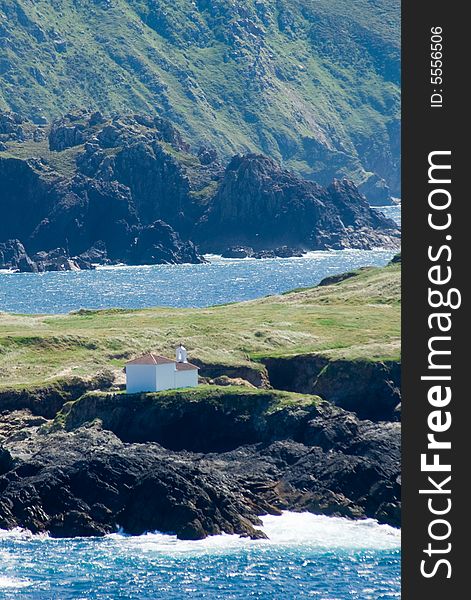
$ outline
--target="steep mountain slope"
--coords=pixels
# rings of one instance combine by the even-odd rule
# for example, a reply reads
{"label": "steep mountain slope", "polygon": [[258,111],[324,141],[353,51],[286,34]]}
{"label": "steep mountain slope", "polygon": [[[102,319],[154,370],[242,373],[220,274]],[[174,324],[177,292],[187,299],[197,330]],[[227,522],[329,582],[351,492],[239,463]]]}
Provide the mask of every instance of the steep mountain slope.
{"label": "steep mountain slope", "polygon": [[195,146],[202,143],[216,147],[226,158],[238,152],[262,152],[326,186],[332,178],[347,175],[355,180],[372,201],[383,202],[391,192],[399,194],[399,75],[399,0],[231,0],[37,0],[0,0],[0,107],[15,110],[40,122],[81,106],[108,111],[130,110],[162,115],[174,122]]}

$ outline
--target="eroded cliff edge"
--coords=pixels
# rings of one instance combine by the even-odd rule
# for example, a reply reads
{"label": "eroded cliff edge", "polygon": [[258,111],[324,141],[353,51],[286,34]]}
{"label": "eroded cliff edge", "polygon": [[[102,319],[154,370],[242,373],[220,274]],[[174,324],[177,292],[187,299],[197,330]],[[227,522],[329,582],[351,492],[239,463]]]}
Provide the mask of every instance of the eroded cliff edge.
{"label": "eroded cliff edge", "polygon": [[1,431],[0,528],[25,527],[34,531],[48,531],[54,536],[104,535],[120,526],[129,533],[138,534],[151,530],[176,533],[182,539],[196,539],[222,532],[259,537],[260,515],[288,509],[355,518],[370,517],[398,526],[400,518],[400,434],[398,423],[371,423],[317,398],[273,391],[246,390],[208,386],[202,389],[136,396],[91,392],[74,402],[66,404],[53,422],[18,411],[4,415]]}

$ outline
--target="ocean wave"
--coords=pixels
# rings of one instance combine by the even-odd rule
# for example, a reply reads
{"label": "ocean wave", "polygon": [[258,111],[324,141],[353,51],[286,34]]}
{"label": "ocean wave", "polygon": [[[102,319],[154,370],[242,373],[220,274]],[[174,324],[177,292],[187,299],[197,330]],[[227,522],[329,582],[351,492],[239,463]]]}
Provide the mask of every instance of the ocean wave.
{"label": "ocean wave", "polygon": [[18,589],[28,587],[32,585],[32,582],[28,580],[5,576],[0,575],[0,590],[5,589]]}
{"label": "ocean wave", "polygon": [[387,525],[382,525],[372,519],[359,520],[355,521],[344,518],[331,517],[302,513],[285,512],[280,516],[262,516],[263,526],[259,528],[268,536],[268,540],[252,540],[234,535],[211,536],[203,540],[193,541],[179,540],[174,536],[157,533],[150,533],[136,537],[125,536],[119,533],[108,536],[113,540],[142,550],[160,553],[182,554],[198,552],[207,553],[224,553],[249,547],[260,548],[280,547],[293,548],[301,547],[320,551],[343,550],[392,550],[400,547],[401,534],[399,530]]}
{"label": "ocean wave", "polygon": [[[257,547],[282,546],[291,547],[308,547],[312,549],[329,550],[333,549],[392,550],[400,547],[401,539],[401,531],[388,525],[380,524],[374,519],[352,520],[343,518],[285,511],[281,516],[268,516],[261,517],[263,524],[260,528],[268,535],[268,540],[253,540],[236,535],[222,534],[195,541],[178,540],[176,536],[157,532],[136,536],[131,536],[119,531],[99,539],[131,548],[163,552],[180,553],[199,551],[205,552],[235,549],[248,546]],[[10,531],[0,531],[0,539],[21,540],[52,540],[47,534],[33,534],[29,531],[18,528]],[[75,538],[85,543],[97,538]],[[60,543],[60,540],[53,540],[55,544]]]}

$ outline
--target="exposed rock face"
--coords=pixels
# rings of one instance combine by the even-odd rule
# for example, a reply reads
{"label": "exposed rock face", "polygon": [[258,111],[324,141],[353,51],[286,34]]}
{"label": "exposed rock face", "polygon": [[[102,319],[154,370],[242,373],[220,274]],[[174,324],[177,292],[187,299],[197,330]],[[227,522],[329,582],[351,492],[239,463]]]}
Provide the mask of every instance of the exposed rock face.
{"label": "exposed rock face", "polygon": [[26,265],[31,264],[31,261],[27,255],[24,247],[19,240],[16,239],[12,240],[8,240],[5,242],[0,243],[0,269],[18,269],[20,264],[22,263]]}
{"label": "exposed rock face", "polygon": [[29,121],[15,112],[0,112],[0,142],[11,141],[22,141],[27,137],[27,133],[25,131],[25,125]]}
{"label": "exposed rock face", "polygon": [[113,382],[113,376],[108,373],[103,373],[87,381],[77,378],[56,381],[49,385],[36,388],[18,389],[1,389],[0,394],[0,411],[7,422],[7,413],[19,410],[26,410],[36,417],[42,417],[48,419],[53,419],[57,413],[61,410],[65,403],[76,400],[88,391],[93,390],[110,388]]}
{"label": "exposed rock face", "polygon": [[364,360],[332,360],[321,356],[311,355],[300,355],[286,358],[269,358],[264,361],[271,384],[276,388],[304,393],[317,394],[323,398],[347,410],[355,412],[360,418],[375,420],[398,420],[401,414],[396,409],[401,401],[400,387],[401,383],[401,369],[400,362],[389,361],[375,362]]}
{"label": "exposed rock face", "polygon": [[[262,155],[235,156],[224,171],[214,150],[205,148],[194,154],[174,126],[162,118],[136,115],[105,117],[99,113],[78,112],[65,115],[48,129],[50,153],[43,158],[22,159],[0,154],[0,200],[3,210],[0,226],[0,241],[19,240],[36,267],[25,259],[15,267],[30,271],[54,268],[54,260],[35,261],[32,254],[64,248],[64,259],[56,268],[63,269],[87,266],[86,257],[93,248],[100,247],[99,262],[161,263],[202,262],[194,242],[204,251],[222,253],[227,256],[264,258],[298,256],[310,249],[398,247],[400,233],[393,222],[372,209],[352,183],[336,181],[327,188],[300,178]],[[4,129],[13,131],[22,126],[12,117],[5,118]],[[28,139],[45,130],[28,123]],[[73,149],[75,165],[70,162]]]}
{"label": "exposed rock face", "polygon": [[252,250],[276,249],[282,247],[302,249],[355,248],[370,248],[374,246],[397,247],[399,232],[394,222],[378,214],[373,214],[367,202],[354,185],[346,181],[335,181],[329,188],[324,188],[313,182],[302,180],[291,172],[281,168],[269,158],[259,155],[235,156],[228,166],[219,188],[209,209],[197,228],[196,237],[202,248],[208,251],[217,251],[222,245],[246,248],[249,255]]}
{"label": "exposed rock face", "polygon": [[[369,516],[394,525],[399,525],[400,489],[400,444],[399,425],[392,423],[373,424],[326,403],[271,409],[269,398],[245,400],[233,392],[217,403],[161,402],[151,397],[88,395],[64,412],[67,431],[57,431],[18,413],[3,416],[12,423],[0,431],[0,528],[26,527],[34,531],[48,531],[54,536],[103,535],[121,526],[129,533],[138,534],[151,530],[176,533],[182,539],[197,539],[222,532],[258,537],[259,515],[287,509],[353,517]],[[88,418],[102,418],[105,427],[114,431],[102,431],[99,425],[85,425]]]}
{"label": "exposed rock face", "polygon": [[90,253],[74,257],[70,257],[67,251],[63,248],[57,248],[48,252],[44,251],[37,252],[31,256],[27,254],[23,245],[19,240],[10,240],[0,244],[0,269],[8,269],[31,273],[51,271],[70,271],[88,269],[93,269],[94,265],[89,258]]}
{"label": "exposed rock face", "polygon": [[195,264],[204,261],[198,254],[195,246],[191,241],[183,242],[180,237],[168,224],[161,221],[157,221],[141,230],[137,239],[136,244],[131,251],[129,263],[139,265],[162,263],[172,264],[191,263]]}

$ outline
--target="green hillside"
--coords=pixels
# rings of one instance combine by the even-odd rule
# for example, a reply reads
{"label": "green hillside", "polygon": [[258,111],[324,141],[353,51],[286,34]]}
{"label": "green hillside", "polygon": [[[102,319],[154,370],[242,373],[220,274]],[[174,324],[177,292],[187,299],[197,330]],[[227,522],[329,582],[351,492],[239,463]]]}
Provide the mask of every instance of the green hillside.
{"label": "green hillside", "polygon": [[364,190],[372,196],[382,195],[380,178],[385,179],[393,194],[399,191],[399,160],[400,4],[398,0],[233,0],[82,0],[0,0],[0,109],[15,110],[39,122],[53,118],[73,108],[84,107],[108,112],[128,110],[161,114],[177,125],[194,145],[203,143],[214,146],[225,156],[248,150],[260,151],[325,184],[334,176],[352,176],[358,184],[370,179]]}

